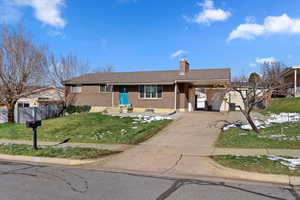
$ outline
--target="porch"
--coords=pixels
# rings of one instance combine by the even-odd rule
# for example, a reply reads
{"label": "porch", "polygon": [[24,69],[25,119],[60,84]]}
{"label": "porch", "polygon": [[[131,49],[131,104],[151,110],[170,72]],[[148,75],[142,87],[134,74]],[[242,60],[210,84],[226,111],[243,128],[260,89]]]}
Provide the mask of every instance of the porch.
{"label": "porch", "polygon": [[300,97],[300,74],[299,69],[300,71],[300,66],[293,66],[286,71],[283,76],[284,80],[284,83],[288,85],[288,88],[287,93],[289,96]]}

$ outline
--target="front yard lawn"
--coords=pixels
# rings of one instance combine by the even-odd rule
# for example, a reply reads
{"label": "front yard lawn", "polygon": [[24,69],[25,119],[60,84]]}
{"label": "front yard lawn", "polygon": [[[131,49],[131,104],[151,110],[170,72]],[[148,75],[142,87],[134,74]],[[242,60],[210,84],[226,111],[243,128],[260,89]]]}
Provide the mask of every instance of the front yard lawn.
{"label": "front yard lawn", "polygon": [[98,158],[109,155],[115,153],[119,153],[114,151],[91,148],[71,147],[51,147],[49,146],[45,147],[41,147],[40,146],[38,150],[33,150],[31,145],[17,144],[1,144],[0,147],[0,154],[19,155],[29,156],[48,157],[64,158],[75,159],[93,159]]}
{"label": "front yard lawn", "polygon": [[267,156],[240,156],[228,155],[224,155],[222,156],[213,156],[212,159],[217,162],[217,163],[226,167],[252,172],[264,173],[273,174],[279,174],[294,175],[299,176],[300,174],[300,168],[298,167],[294,169],[290,169],[286,166],[280,163],[283,161],[277,160],[273,160],[267,159]]}
{"label": "front yard lawn", "polygon": [[293,149],[300,149],[300,123],[283,123],[281,124],[274,124],[270,127],[263,129],[261,129],[261,133],[258,134],[253,131],[249,131],[236,128],[230,129],[221,133],[216,143],[216,147],[235,148],[270,148]]}
{"label": "front yard lawn", "polygon": [[[53,141],[60,142],[66,139],[71,139],[71,142],[90,143],[109,143],[132,144],[136,144],[147,140],[172,121],[170,120],[164,120],[148,122],[136,118],[111,116],[98,113],[87,113],[83,114],[76,114],[54,119],[46,120],[42,121],[42,126],[38,130],[38,141]],[[26,128],[24,124],[11,124],[8,123],[4,124],[0,124],[0,139],[27,140],[31,140],[32,130],[28,128]]]}
{"label": "front yard lawn", "polygon": [[289,98],[284,98],[273,100],[269,106],[263,111],[265,112],[269,112],[278,114],[284,112],[296,113],[300,113],[300,98],[297,98],[291,97]]}

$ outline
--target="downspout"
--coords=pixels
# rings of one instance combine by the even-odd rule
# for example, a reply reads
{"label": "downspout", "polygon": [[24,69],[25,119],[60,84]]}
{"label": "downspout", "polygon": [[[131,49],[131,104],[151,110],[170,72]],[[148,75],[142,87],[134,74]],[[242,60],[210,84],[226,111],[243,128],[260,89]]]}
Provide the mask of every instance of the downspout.
{"label": "downspout", "polygon": [[174,94],[175,101],[173,102],[175,102],[174,105],[175,113],[177,110],[177,81],[175,81]]}
{"label": "downspout", "polygon": [[294,74],[294,95],[296,98],[297,92],[297,69],[295,69]]}
{"label": "downspout", "polygon": [[114,86],[112,86],[112,107],[114,107]]}

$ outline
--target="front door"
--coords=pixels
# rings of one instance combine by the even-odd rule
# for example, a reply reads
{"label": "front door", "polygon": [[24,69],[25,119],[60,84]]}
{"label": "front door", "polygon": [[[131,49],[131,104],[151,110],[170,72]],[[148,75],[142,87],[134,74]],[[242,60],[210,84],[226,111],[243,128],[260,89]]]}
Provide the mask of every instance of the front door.
{"label": "front door", "polygon": [[119,95],[120,102],[118,102],[122,105],[127,105],[129,103],[128,100],[128,87],[126,86],[120,86],[120,97]]}

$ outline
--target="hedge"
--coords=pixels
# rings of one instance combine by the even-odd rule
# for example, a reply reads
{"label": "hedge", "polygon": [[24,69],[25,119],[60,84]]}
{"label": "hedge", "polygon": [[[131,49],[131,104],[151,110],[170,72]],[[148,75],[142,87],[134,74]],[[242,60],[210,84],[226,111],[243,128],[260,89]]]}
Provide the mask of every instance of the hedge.
{"label": "hedge", "polygon": [[82,113],[89,112],[91,110],[91,106],[85,105],[79,106],[75,106],[71,105],[66,108],[66,112],[69,114],[78,113]]}

